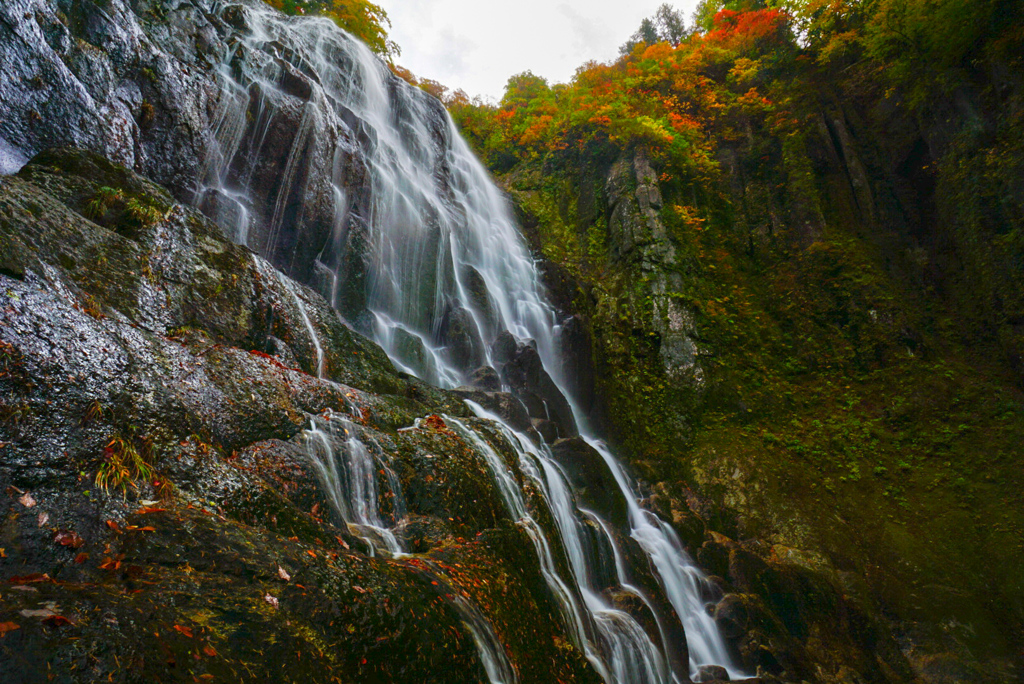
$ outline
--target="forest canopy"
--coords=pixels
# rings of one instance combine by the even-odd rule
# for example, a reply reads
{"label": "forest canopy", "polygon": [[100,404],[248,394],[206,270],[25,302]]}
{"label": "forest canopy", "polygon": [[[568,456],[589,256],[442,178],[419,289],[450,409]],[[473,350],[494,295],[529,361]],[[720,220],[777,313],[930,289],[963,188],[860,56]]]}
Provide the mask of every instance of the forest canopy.
{"label": "forest canopy", "polygon": [[702,0],[687,28],[679,11],[663,4],[623,45],[617,62],[583,64],[569,84],[553,86],[530,72],[510,77],[504,98],[497,106],[463,99],[447,103],[458,124],[486,163],[499,172],[514,160],[587,151],[596,154],[642,143],[696,168],[706,163],[704,149],[713,126],[727,137],[736,134],[737,116],[758,118],[782,129],[794,125],[794,105],[806,97],[807,84],[826,77],[849,83],[869,81],[901,93],[905,105],[916,106],[972,80],[980,59],[994,59],[1002,63],[1020,61],[1021,23],[1011,18],[1020,12],[1020,3],[980,0]]}

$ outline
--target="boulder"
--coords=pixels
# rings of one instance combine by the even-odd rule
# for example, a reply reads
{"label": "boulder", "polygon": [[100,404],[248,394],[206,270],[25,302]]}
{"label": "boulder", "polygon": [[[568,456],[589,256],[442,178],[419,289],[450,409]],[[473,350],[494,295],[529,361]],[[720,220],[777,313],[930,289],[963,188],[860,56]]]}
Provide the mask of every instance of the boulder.
{"label": "boulder", "polygon": [[628,507],[627,502],[613,475],[601,455],[580,436],[570,438],[557,440],[551,447],[551,453],[566,474],[582,507],[599,512],[617,528],[628,532]]}
{"label": "boulder", "polygon": [[530,416],[522,402],[511,394],[502,392],[486,392],[472,387],[461,387],[454,389],[453,393],[463,398],[472,401],[497,416],[511,428],[521,432],[529,432],[532,427]]}
{"label": "boulder", "polygon": [[579,433],[570,404],[545,369],[535,346],[528,344],[517,343],[513,351],[506,337],[499,337],[494,346],[497,353],[493,355],[496,363],[503,363],[501,370],[502,380],[526,406],[532,418],[551,421],[556,425],[558,437],[563,438],[573,437]]}
{"label": "boulder", "polygon": [[472,387],[488,392],[500,392],[502,388],[500,376],[495,369],[489,366],[482,366],[472,373],[469,379]]}
{"label": "boulder", "polygon": [[702,684],[712,682],[729,682],[729,676],[728,671],[723,667],[716,665],[704,665],[699,668],[693,679],[694,684]]}
{"label": "boulder", "polygon": [[393,332],[391,352],[403,364],[419,377],[430,380],[436,377],[437,368],[433,358],[425,346],[421,338],[400,328],[396,328]]}
{"label": "boulder", "polygon": [[481,332],[486,338],[490,339],[498,332],[500,321],[498,310],[488,290],[485,280],[478,270],[468,265],[464,265],[462,275],[462,281],[470,306],[476,313],[482,328]]}
{"label": "boulder", "polygon": [[558,428],[556,424],[550,420],[534,418],[530,420],[533,427],[547,443],[551,444],[558,440]]}

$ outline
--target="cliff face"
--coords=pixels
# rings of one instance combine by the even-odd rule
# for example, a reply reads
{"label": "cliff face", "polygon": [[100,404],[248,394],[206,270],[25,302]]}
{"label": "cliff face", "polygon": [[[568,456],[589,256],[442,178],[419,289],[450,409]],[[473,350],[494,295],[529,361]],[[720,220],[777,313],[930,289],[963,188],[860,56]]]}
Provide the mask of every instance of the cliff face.
{"label": "cliff face", "polygon": [[[852,676],[881,681],[1007,681],[1020,676],[1024,619],[1019,537],[1024,519],[1019,491],[1022,436],[1021,311],[1022,215],[1021,72],[1012,60],[978,70],[952,97],[910,107],[908,94],[859,75],[850,79],[799,68],[776,76],[801,98],[789,115],[804,124],[782,136],[762,117],[725,115],[709,125],[715,174],[681,179],[673,159],[652,154],[639,143],[617,158],[586,156],[572,168],[523,160],[502,178],[532,233],[535,249],[562,265],[561,277],[550,279],[565,309],[577,313],[598,369],[594,415],[633,457],[633,466],[648,480],[652,499],[682,521],[701,517],[710,532],[694,537],[699,559],[736,591],[759,596],[808,652],[825,682]],[[858,630],[867,623],[896,638],[914,675],[890,669],[897,660],[857,661],[819,635]],[[862,612],[864,621],[836,628],[827,612],[801,602],[816,591],[769,579],[779,572],[813,577]],[[757,571],[742,564],[745,552],[756,558]]]}
{"label": "cliff face", "polygon": [[[200,676],[363,681],[481,681],[493,673],[478,647],[489,640],[459,597],[481,608],[521,681],[594,681],[597,676],[563,630],[527,533],[510,521],[481,450],[439,417],[413,426],[415,418],[440,413],[465,418],[464,396],[485,404],[516,426],[559,432],[537,422],[547,400],[525,387],[534,415],[512,396],[485,390],[447,394],[396,371],[381,350],[343,325],[327,300],[366,330],[367,223],[373,212],[366,160],[377,142],[358,111],[312,99],[318,74],[279,43],[248,51],[247,2],[13,0],[0,8],[0,105],[0,164],[21,174],[0,179],[0,333],[2,534],[2,676],[31,682],[56,663],[81,681]],[[524,162],[505,177],[564,319],[556,337],[575,398],[625,451],[644,482],[646,507],[663,515],[716,580],[714,617],[742,666],[770,681],[895,682],[1010,681],[1019,677],[1024,616],[1020,444],[1024,442],[1021,390],[1022,159],[1019,80],[1013,67],[998,66],[917,118],[877,87],[844,90],[812,83],[800,135],[780,137],[754,117],[714,144],[716,174],[695,184],[663,173],[664,160],[637,145],[619,157],[586,159],[571,171]],[[345,452],[351,429],[391,471],[408,507],[400,543],[424,556],[419,564],[369,556],[367,542],[342,523],[315,463],[319,448]],[[577,438],[555,449],[587,505],[624,517],[611,476]],[[436,102],[388,78],[386,87],[438,142],[421,167],[453,193],[443,114]],[[340,245],[358,258],[322,270],[317,258],[338,224],[338,192],[347,200]],[[470,422],[523,482],[510,442],[486,422]],[[658,639],[654,617],[621,593],[611,598]],[[655,586],[642,554],[624,537],[637,577]],[[537,370],[536,348],[516,347],[523,376]],[[87,153],[43,150],[69,145],[94,151],[128,169]],[[446,330],[472,327],[438,309]],[[243,229],[262,260],[234,243]],[[479,342],[467,334],[466,355],[479,361]],[[486,286],[466,306],[488,307]],[[426,349],[408,342],[427,369]]]}
{"label": "cliff face", "polygon": [[[320,681],[660,681],[731,660],[705,607],[724,598],[692,565],[670,528],[633,501],[625,477],[580,436],[542,448],[539,431],[552,441],[577,434],[572,408],[547,370],[556,322],[498,193],[458,141],[438,102],[392,78],[384,66],[328,23],[284,18],[260,3],[169,2],[21,3],[4,6],[2,67],[19,78],[5,82],[2,99],[6,173],[0,181],[1,315],[0,478],[3,487],[0,572],[12,589],[0,593],[4,678],[32,682],[57,669],[69,681],[218,678]],[[337,310],[365,332],[379,333],[370,314],[397,313],[380,339],[403,363],[402,347],[451,385],[486,360],[497,365],[471,376],[478,386],[446,393],[396,370],[383,350],[355,332]],[[508,427],[469,416],[463,397],[500,416]],[[631,534],[634,519],[646,527],[643,543]],[[380,266],[381,244],[398,256]],[[719,666],[701,674],[707,682],[726,672]],[[369,309],[374,294],[394,309]]]}
{"label": "cliff face", "polygon": [[258,0],[226,4],[209,1],[121,0],[100,4],[65,1],[16,0],[0,8],[0,64],[6,77],[0,88],[0,154],[8,173],[48,147],[89,149],[168,188],[176,199],[197,207],[224,227],[230,238],[250,246],[288,274],[305,283],[313,283],[353,321],[364,318],[374,203],[382,201],[370,158],[382,145],[378,121],[369,121],[378,100],[390,105],[407,145],[418,145],[414,131],[429,139],[428,149],[417,149],[422,172],[452,193],[449,125],[440,102],[396,78],[361,43],[337,30],[324,32],[328,19],[286,18]]}

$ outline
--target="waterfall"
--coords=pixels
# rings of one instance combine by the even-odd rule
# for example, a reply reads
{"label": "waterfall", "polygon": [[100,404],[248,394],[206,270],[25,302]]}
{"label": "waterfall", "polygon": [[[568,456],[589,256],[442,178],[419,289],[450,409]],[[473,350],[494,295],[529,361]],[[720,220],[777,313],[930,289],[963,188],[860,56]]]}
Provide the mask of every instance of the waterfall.
{"label": "waterfall", "polygon": [[[554,335],[560,319],[545,295],[536,263],[524,243],[505,200],[435,99],[397,79],[367,48],[324,19],[285,17],[256,2],[214,4],[239,35],[223,55],[219,74],[222,92],[196,203],[235,236],[289,275],[318,289],[353,326],[377,341],[400,368],[447,389],[470,383],[478,372],[489,368],[507,386],[515,382],[513,358],[525,359],[523,374],[538,384],[529,390],[531,419],[556,424],[556,435],[573,434],[585,422],[574,406]],[[567,630],[605,681],[618,684],[666,684],[685,681],[703,665],[722,665],[734,679],[745,675],[731,662],[723,640],[705,607],[708,583],[667,523],[639,505],[636,491],[614,454],[584,427],[582,437],[606,464],[628,509],[628,535],[643,551],[676,618],[658,614],[650,597],[631,583],[618,541],[600,511],[582,510],[566,475],[546,445],[503,423],[504,436],[518,452],[520,470],[536,484],[555,523],[548,531],[539,524],[500,458],[470,424],[450,418],[446,419],[485,459],[508,511],[532,540],[543,574]],[[343,417],[331,415],[314,420],[305,434],[310,457],[338,514],[374,548],[399,557],[403,552],[381,510],[380,486],[400,498],[397,482],[379,482],[380,454],[360,439],[358,427]],[[629,613],[615,608],[595,580],[599,546],[610,548],[617,589],[630,594],[655,614],[661,634],[654,639]],[[492,682],[509,682],[511,671],[491,629],[473,607],[459,608],[475,639]],[[668,619],[677,619],[684,630],[689,658],[685,673],[674,663]],[[323,352],[298,296],[291,290],[317,353],[317,373],[323,373]],[[563,551],[569,576],[561,576],[555,547]],[[478,415],[501,421],[477,404]]]}

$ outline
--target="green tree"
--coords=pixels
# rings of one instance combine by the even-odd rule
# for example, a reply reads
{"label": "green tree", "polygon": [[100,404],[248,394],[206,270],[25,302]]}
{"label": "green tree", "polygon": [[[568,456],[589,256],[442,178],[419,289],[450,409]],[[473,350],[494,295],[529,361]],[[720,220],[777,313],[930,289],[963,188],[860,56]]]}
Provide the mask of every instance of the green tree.
{"label": "green tree", "polygon": [[652,17],[643,19],[639,28],[620,48],[620,55],[628,55],[640,44],[652,45],[661,42],[667,42],[672,45],[676,45],[683,41],[689,35],[683,14],[666,3],[661,5]]}

